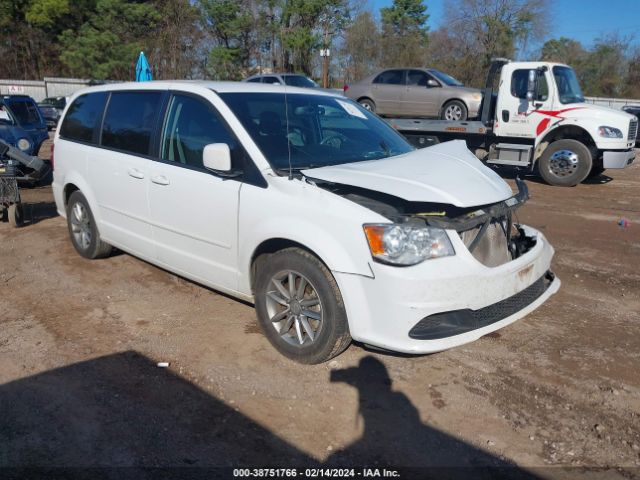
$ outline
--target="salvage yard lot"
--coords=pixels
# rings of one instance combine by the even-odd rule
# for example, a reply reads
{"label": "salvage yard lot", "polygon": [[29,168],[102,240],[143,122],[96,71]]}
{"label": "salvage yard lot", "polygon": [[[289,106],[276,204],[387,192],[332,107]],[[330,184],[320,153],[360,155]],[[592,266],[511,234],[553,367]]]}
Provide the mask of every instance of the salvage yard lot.
{"label": "salvage yard lot", "polygon": [[[579,471],[544,468],[550,465],[602,467],[613,477],[637,474],[640,458],[640,163],[622,171],[609,171],[597,181],[571,188],[550,187],[533,179],[529,183],[532,199],[518,214],[519,220],[542,230],[556,249],[553,268],[562,281],[561,290],[543,306],[517,323],[466,346],[433,355],[412,357],[374,352],[355,344],[329,364],[302,367],[277,353],[259,331],[252,306],[199,286],[123,253],[98,261],[88,261],[78,256],[68,240],[65,220],[56,216],[50,187],[23,190],[28,225],[21,229],[0,225],[0,466],[174,466],[357,465],[362,466],[517,465],[545,478]],[[157,368],[156,362],[170,362],[169,369]],[[622,217],[630,223],[625,229],[617,225]]]}

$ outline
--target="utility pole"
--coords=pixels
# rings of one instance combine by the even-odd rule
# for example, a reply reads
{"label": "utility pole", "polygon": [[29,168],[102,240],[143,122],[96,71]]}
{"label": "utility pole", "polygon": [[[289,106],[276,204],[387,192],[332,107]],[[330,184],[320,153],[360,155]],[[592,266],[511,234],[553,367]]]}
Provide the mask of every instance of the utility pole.
{"label": "utility pole", "polygon": [[329,28],[330,24],[328,16],[324,22],[323,43],[323,49],[321,49],[320,54],[322,58],[322,84],[323,88],[329,88],[329,77],[330,55],[330,49]]}

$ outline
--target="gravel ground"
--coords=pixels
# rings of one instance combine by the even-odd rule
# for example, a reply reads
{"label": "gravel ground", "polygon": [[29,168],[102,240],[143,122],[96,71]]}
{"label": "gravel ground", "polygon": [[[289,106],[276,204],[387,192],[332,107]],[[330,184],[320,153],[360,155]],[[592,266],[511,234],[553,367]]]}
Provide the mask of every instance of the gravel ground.
{"label": "gravel ground", "polygon": [[[370,351],[357,344],[326,365],[300,366],[278,355],[258,329],[253,307],[188,281],[122,253],[100,261],[86,261],[77,255],[68,240],[65,222],[55,214],[50,186],[23,190],[28,225],[18,230],[0,223],[0,467],[215,466],[315,465],[402,466],[511,466],[513,471],[540,477],[634,478],[640,473],[640,163],[573,188],[555,188],[530,179],[531,200],[519,213],[520,220],[542,230],[556,248],[553,269],[563,282],[560,292],[534,313],[508,327],[468,345],[433,355],[412,357]],[[617,225],[621,217],[629,220],[626,229]],[[169,362],[169,368],[156,367],[157,362]]]}

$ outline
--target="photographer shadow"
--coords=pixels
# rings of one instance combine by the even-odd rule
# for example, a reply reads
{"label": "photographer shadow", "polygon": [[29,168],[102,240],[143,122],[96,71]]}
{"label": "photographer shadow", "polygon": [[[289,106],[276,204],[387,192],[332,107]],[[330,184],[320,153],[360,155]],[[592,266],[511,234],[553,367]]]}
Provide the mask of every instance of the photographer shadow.
{"label": "photographer shadow", "polygon": [[341,382],[352,386],[358,390],[359,401],[358,418],[365,425],[362,437],[354,443],[332,455],[326,462],[327,466],[362,465],[380,468],[387,466],[419,469],[421,478],[463,478],[468,474],[473,474],[473,478],[539,478],[531,473],[493,455],[422,423],[419,412],[406,395],[392,389],[392,382],[384,364],[371,355],[361,359],[359,366],[331,371],[331,382]]}

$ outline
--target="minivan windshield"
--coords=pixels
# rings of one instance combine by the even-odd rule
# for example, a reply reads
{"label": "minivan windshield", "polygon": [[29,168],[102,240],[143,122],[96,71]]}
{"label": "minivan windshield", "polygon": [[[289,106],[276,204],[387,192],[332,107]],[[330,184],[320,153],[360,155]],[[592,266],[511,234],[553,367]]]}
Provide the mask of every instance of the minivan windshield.
{"label": "minivan windshield", "polygon": [[434,69],[430,69],[429,72],[433,75],[439,80],[448,86],[463,86],[462,82],[459,81],[453,77],[443,72]]}
{"label": "minivan windshield", "polygon": [[581,103],[585,101],[578,80],[574,71],[572,68],[564,66],[553,66],[553,73],[558,90],[560,102],[564,104],[573,103]]}
{"label": "minivan windshield", "polygon": [[290,93],[218,93],[234,113],[254,140],[274,169],[286,171],[290,168],[296,170],[385,158],[409,152],[414,148],[398,133],[385,122],[350,100],[322,95]]}
{"label": "minivan windshield", "polygon": [[307,88],[318,88],[318,85],[312,80],[304,76],[300,75],[283,75],[284,82],[290,86],[302,87]]}

